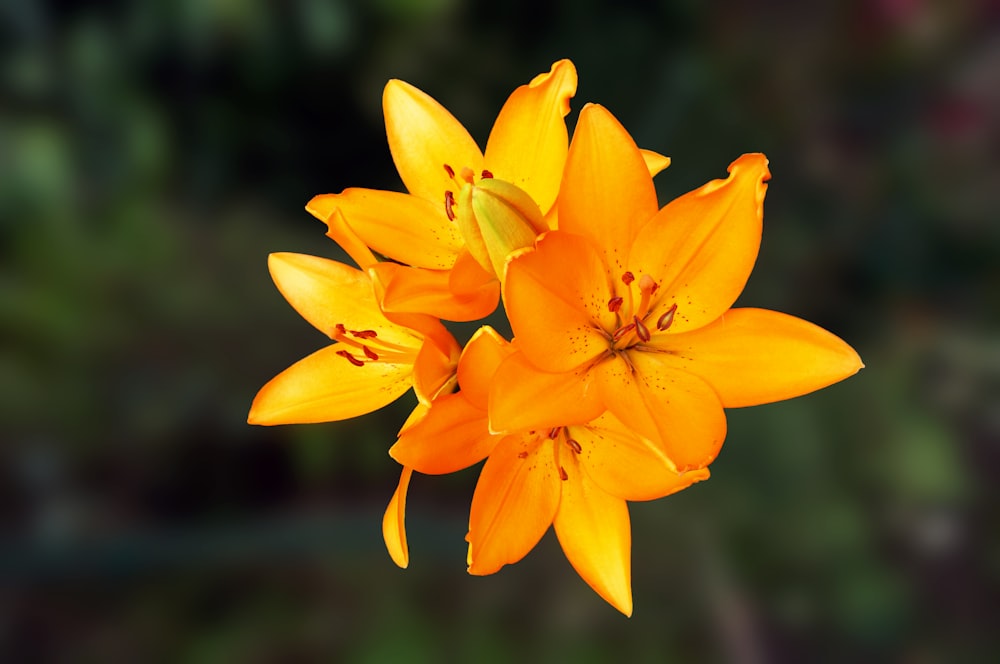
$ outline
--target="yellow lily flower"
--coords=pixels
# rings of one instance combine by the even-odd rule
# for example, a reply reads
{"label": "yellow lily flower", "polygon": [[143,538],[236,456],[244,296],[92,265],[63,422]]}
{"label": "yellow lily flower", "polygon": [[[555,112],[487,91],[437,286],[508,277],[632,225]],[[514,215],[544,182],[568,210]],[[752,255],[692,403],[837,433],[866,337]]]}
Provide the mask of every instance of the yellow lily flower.
{"label": "yellow lily flower", "polygon": [[768,167],[762,154],[743,155],[730,166],[728,179],[712,181],[658,209],[655,190],[642,156],[629,134],[605,108],[590,104],[582,110],[569,152],[558,202],[559,227],[510,259],[502,294],[519,351],[498,369],[491,390],[490,425],[497,432],[588,422],[606,409],[640,436],[658,442],[681,471],[705,467],[716,457],[727,431],[723,407],[749,406],[794,397],[826,386],[856,373],[863,366],[856,352],[839,338],[808,322],[778,312],[730,308],[744,287],[758,253]]}
{"label": "yellow lily flower", "polygon": [[[672,494],[708,477],[707,468],[681,474],[660,446],[635,434],[609,412],[586,424],[510,434],[492,434],[487,426],[490,384],[497,369],[515,350],[491,328],[483,327],[471,338],[457,364],[460,391],[437,398],[422,420],[402,432],[389,453],[405,467],[429,474],[449,473],[469,466],[488,456],[472,499],[469,532],[469,573],[479,575],[490,574],[526,555],[552,525],[567,558],[583,579],[603,598],[628,616],[632,611],[630,571],[630,524],[626,501],[654,499]],[[399,510],[384,523],[387,542],[399,550]]]}
{"label": "yellow lily flower", "polygon": [[[390,80],[383,93],[383,107],[389,147],[398,172],[409,194],[351,187],[341,193],[315,196],[305,209],[326,223],[337,210],[353,234],[375,251],[403,265],[392,267],[375,266],[386,288],[383,306],[388,311],[417,311],[450,320],[464,321],[482,319],[494,310],[499,300],[499,281],[470,255],[455,220],[455,205],[461,188],[484,177],[500,179],[526,192],[544,214],[552,208],[557,196],[569,139],[564,120],[577,84],[577,71],[570,60],[560,60],[547,72],[515,90],[500,110],[483,153],[464,127],[440,104],[421,90],[400,80]],[[341,243],[343,228],[329,224],[329,236]]]}

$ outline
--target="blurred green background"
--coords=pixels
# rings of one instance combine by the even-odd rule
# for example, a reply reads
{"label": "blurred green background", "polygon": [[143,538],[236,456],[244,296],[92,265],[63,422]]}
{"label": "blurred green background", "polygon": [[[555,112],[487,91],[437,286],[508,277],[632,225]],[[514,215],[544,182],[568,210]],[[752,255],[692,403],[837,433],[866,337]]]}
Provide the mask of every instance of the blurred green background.
{"label": "blurred green background", "polygon": [[[1000,217],[1000,10],[990,1],[888,0],[813,3],[525,1],[490,3],[430,0],[240,2],[212,0],[83,3],[0,0],[0,654],[4,661],[284,662],[297,661],[959,662],[989,660],[1000,648]],[[626,620],[589,590],[568,565],[551,534],[524,561],[486,579],[466,576],[463,538],[476,471],[414,480],[409,501],[410,570],[397,570],[383,549],[379,520],[399,476],[386,453],[412,399],[356,422],[255,429],[244,422],[252,395],[274,374],[325,342],[275,291],[265,268],[270,250],[340,255],[303,206],[311,196],[354,186],[401,188],[386,146],[379,102],[385,81],[401,77],[437,97],[482,141],[508,93],[563,56],[575,60],[581,80],[570,121],[587,100],[606,104],[643,145],[672,156],[673,166],[656,178],[662,202],[717,176],[742,152],[763,151],[772,160],[762,252],[741,303],[794,313],[834,331],[857,348],[868,367],[847,382],[790,402],[730,412],[730,436],[708,481],[672,498],[632,506],[635,615]]]}

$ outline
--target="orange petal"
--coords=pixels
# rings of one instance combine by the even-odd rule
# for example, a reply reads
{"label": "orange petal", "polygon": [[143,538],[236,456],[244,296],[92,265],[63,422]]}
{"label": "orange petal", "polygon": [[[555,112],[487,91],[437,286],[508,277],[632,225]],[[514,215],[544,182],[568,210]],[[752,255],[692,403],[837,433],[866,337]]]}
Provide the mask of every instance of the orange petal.
{"label": "orange petal", "polygon": [[574,65],[568,60],[562,60],[553,64],[550,72],[537,76],[531,82],[516,89],[510,96],[497,117],[487,143],[484,163],[496,178],[512,183],[527,192],[544,212],[551,208],[557,197],[568,147],[568,135],[564,118],[569,112],[569,100],[576,93],[577,75]]}
{"label": "orange petal", "polygon": [[[320,217],[326,224],[328,228],[327,236],[334,240],[362,269],[366,270],[378,261],[369,248],[347,223],[339,209],[331,208],[324,217]],[[307,206],[307,210],[319,218],[319,215]]]}
{"label": "orange petal", "polygon": [[457,227],[444,215],[443,206],[411,195],[396,192],[357,188],[349,188],[338,194],[316,195],[306,206],[307,211],[324,222],[333,211],[339,209],[347,223],[364,244],[383,255],[404,264],[431,269],[450,269],[464,243]]}
{"label": "orange petal", "polygon": [[490,326],[482,326],[475,332],[463,350],[458,366],[458,381],[463,395],[469,402],[486,411],[488,403],[488,398],[494,376],[501,362],[514,351],[510,344]]}
{"label": "orange petal", "polygon": [[583,365],[606,351],[610,342],[604,330],[613,329],[616,317],[607,307],[613,294],[605,266],[599,253],[585,238],[560,231],[552,231],[542,236],[535,248],[516,253],[509,263],[503,289],[504,304],[518,345],[536,366],[547,371],[567,371]]}
{"label": "orange petal", "polygon": [[634,237],[640,227],[656,213],[658,206],[650,170],[632,138],[611,113],[601,106],[589,104],[581,111],[569,151],[559,199],[559,229],[585,236],[604,252],[607,264],[615,274],[626,271],[625,262]]}
{"label": "orange petal", "polygon": [[388,141],[394,162],[404,184],[409,192],[435,204],[440,203],[443,211],[445,190],[456,191],[456,184],[446,172],[445,165],[450,166],[456,174],[465,166],[478,174],[484,166],[481,151],[464,127],[442,106],[428,95],[410,84],[397,80],[390,80],[385,87],[383,95],[383,108]]}
{"label": "orange petal", "polygon": [[640,436],[624,425],[610,413],[606,413],[586,426],[568,428],[569,435],[581,446],[580,459],[587,473],[600,488],[612,495],[629,501],[650,500],[672,494],[708,477],[708,469],[700,469],[681,474],[676,471],[673,461],[666,455],[662,447]]}
{"label": "orange petal", "polygon": [[324,334],[333,337],[337,323],[354,330],[376,330],[380,339],[418,349],[420,341],[414,333],[389,321],[379,309],[370,277],[366,273],[341,263],[318,257],[291,253],[274,253],[269,256],[268,264],[271,275],[278,289],[299,314]]}
{"label": "orange petal", "polygon": [[248,419],[251,424],[267,425],[340,421],[372,412],[392,402],[410,388],[413,366],[409,364],[392,364],[385,362],[366,362],[361,366],[355,366],[348,359],[337,354],[340,350],[357,354],[357,348],[338,343],[315,352],[278,374],[259,391],[252,404]]}
{"label": "orange petal", "polygon": [[658,353],[629,351],[627,363],[621,356],[601,363],[596,369],[596,383],[606,406],[622,423],[640,435],[660,445],[680,472],[706,467],[717,455],[726,435],[726,419],[719,398],[711,387],[699,377],[677,369],[660,358]]}
{"label": "orange petal", "polygon": [[573,454],[562,456],[561,465],[567,479],[562,482],[562,496],[554,520],[554,528],[561,546],[567,558],[579,575],[604,599],[628,617],[632,612],[631,573],[630,562],[631,541],[630,522],[626,502],[603,491],[587,475]]}
{"label": "orange petal", "polygon": [[411,468],[404,467],[401,474],[400,480],[384,515],[382,524],[384,540],[388,551],[392,559],[399,567],[404,568],[408,566],[409,558],[405,527],[405,510],[408,487],[412,472]]}
{"label": "orange petal", "polygon": [[658,298],[652,310],[653,321],[674,304],[678,305],[671,332],[681,332],[710,323],[730,307],[742,290],[752,270],[759,248],[766,181],[770,176],[765,156],[757,154],[743,155],[729,167],[730,177],[725,180],[715,180],[670,202],[639,232],[629,258],[629,264],[636,275],[649,274],[659,283]]}
{"label": "orange petal", "polygon": [[505,565],[517,562],[535,546],[551,524],[559,503],[561,481],[554,465],[551,440],[534,436],[508,436],[496,446],[482,469],[471,504],[469,532],[469,573],[476,575],[492,574]]}
{"label": "orange petal", "polygon": [[496,286],[483,287],[469,296],[458,296],[452,291],[449,271],[431,270],[406,266],[395,263],[383,262],[371,267],[383,288],[382,307],[387,316],[392,313],[420,313],[447,320],[462,322],[482,319],[494,311],[498,302]]}
{"label": "orange petal", "polygon": [[435,342],[428,340],[422,345],[415,359],[413,369],[413,382],[414,390],[419,402],[429,404],[440,395],[449,393],[454,390],[456,383],[456,372],[460,349],[452,336],[450,348],[443,350]]}
{"label": "orange petal", "polygon": [[591,374],[585,371],[553,373],[541,372],[528,363],[523,353],[515,352],[502,362],[493,377],[489,400],[490,429],[495,432],[511,432],[550,428],[564,425],[585,423],[595,418],[604,410],[598,390],[593,387]]}
{"label": "orange petal", "polygon": [[774,311],[741,308],[728,311],[713,324],[684,334],[655,336],[654,343],[668,352],[681,368],[704,378],[718,393],[725,407],[751,406],[796,397],[830,385],[856,373],[864,366],[854,349],[833,334],[807,321]]}
{"label": "orange petal", "polygon": [[500,437],[491,435],[488,430],[486,411],[471,405],[459,392],[442,396],[435,401],[423,419],[403,432],[389,451],[390,456],[403,465],[426,474],[441,474],[454,472],[479,462],[489,454]]}
{"label": "orange petal", "polygon": [[651,150],[644,149],[640,149],[644,161],[651,177],[655,177],[659,173],[666,169],[671,164],[671,158],[660,154]]}

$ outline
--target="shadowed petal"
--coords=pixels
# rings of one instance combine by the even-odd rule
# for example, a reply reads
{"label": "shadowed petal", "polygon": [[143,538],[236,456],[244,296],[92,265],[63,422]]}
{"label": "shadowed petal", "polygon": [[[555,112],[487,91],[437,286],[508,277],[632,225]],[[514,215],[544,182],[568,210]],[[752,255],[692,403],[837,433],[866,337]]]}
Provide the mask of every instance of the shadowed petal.
{"label": "shadowed petal", "polygon": [[444,168],[447,163],[456,173],[466,166],[478,174],[483,168],[483,159],[479,148],[463,126],[442,106],[428,95],[410,84],[395,79],[388,82],[383,92],[383,108],[388,141],[393,160],[407,190],[412,194],[443,206],[445,190],[455,190],[456,185]]}
{"label": "shadowed petal", "polygon": [[326,224],[328,229],[326,236],[334,240],[364,271],[378,262],[371,250],[347,223],[341,211],[335,207],[325,211],[326,215],[322,219]]}
{"label": "shadowed petal", "polygon": [[392,402],[411,387],[412,363],[365,362],[359,367],[337,353],[341,351],[352,353],[359,352],[352,346],[338,343],[326,347],[306,357],[280,373],[260,389],[252,404],[248,419],[251,424],[267,425],[340,421],[372,412]]}
{"label": "shadowed petal", "polygon": [[502,439],[490,455],[482,470],[472,500],[469,531],[469,574],[484,575],[496,572],[504,565],[517,562],[535,546],[551,524],[559,503],[560,483],[558,472],[554,465],[551,441],[533,436],[510,436]]}
{"label": "shadowed petal", "polygon": [[677,308],[672,331],[679,332],[699,327],[714,320],[729,308],[743,289],[754,265],[760,244],[763,203],[769,173],[764,155],[752,154],[740,157],[729,167],[730,177],[724,180],[715,180],[670,202],[638,232],[628,263],[637,276],[642,273],[651,275],[659,284],[658,296],[651,314],[654,321],[676,302]]}
{"label": "shadowed petal", "polygon": [[574,454],[564,455],[561,462],[567,479],[562,482],[562,496],[553,522],[556,534],[566,557],[580,576],[603,598],[628,617],[632,612],[631,576],[630,559],[631,543],[630,522],[626,502],[603,491],[583,471]]}
{"label": "shadowed petal", "polygon": [[402,471],[398,486],[391,499],[383,518],[383,536],[388,551],[392,559],[399,567],[404,568],[408,567],[409,557],[405,528],[405,510],[408,487],[412,472],[411,468],[404,467]]}
{"label": "shadowed petal", "polygon": [[458,367],[458,380],[463,396],[470,402],[486,412],[489,394],[496,371],[504,359],[514,352],[513,347],[490,326],[482,326],[475,332],[463,350]]}
{"label": "shadowed petal", "polygon": [[550,72],[538,76],[528,84],[517,88],[510,96],[498,115],[488,141],[485,154],[485,165],[497,178],[512,183],[527,192],[544,212],[551,208],[557,196],[568,147],[568,135],[564,118],[569,113],[569,99],[576,93],[577,77],[574,65],[568,60],[562,60],[553,64]]}
{"label": "shadowed petal", "polygon": [[438,397],[421,421],[407,428],[389,450],[389,454],[398,462],[426,474],[441,474],[454,472],[479,462],[489,454],[500,437],[490,435],[487,428],[486,411],[471,405],[459,392]]}
{"label": "shadowed petal", "polygon": [[705,379],[718,393],[725,407],[751,406],[796,397],[830,385],[856,373],[863,365],[855,350],[833,334],[807,321],[774,311],[741,308],[730,310],[712,324],[685,334],[656,336],[655,343],[677,361],[678,366]]}
{"label": "shadowed petal", "polygon": [[371,268],[382,288],[382,308],[388,317],[393,313],[420,313],[447,320],[460,322],[478,320],[487,316],[494,311],[498,302],[497,291],[498,284],[488,283],[467,295],[459,296],[451,288],[451,276],[448,271],[423,269],[387,262],[381,262]]}

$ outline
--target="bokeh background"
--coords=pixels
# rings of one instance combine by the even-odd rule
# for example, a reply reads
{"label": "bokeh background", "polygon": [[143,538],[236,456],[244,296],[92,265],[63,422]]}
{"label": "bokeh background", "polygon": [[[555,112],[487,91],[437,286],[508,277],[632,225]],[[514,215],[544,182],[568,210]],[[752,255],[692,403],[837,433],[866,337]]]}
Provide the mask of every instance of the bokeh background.
{"label": "bokeh background", "polygon": [[[1000,10],[994,1],[911,0],[828,2],[668,2],[389,0],[58,2],[2,1],[0,21],[0,660],[15,662],[543,661],[930,662],[990,661],[1000,650],[1000,183]],[[730,434],[710,480],[672,498],[632,506],[635,615],[627,620],[593,594],[567,564],[551,534],[524,561],[486,579],[467,576],[463,538],[476,471],[415,479],[409,499],[410,570],[397,570],[383,549],[379,520],[399,476],[386,451],[413,400],[352,422],[257,429],[244,424],[249,402],[263,382],[325,341],[286,304],[268,280],[266,254],[278,250],[339,256],[303,204],[313,195],[355,186],[401,189],[385,143],[379,98],[386,79],[403,78],[437,97],[483,142],[508,92],[565,56],[575,60],[581,79],[570,122],[585,101],[603,102],[645,146],[672,156],[674,164],[656,179],[662,201],[717,177],[743,151],[767,152],[772,169],[761,256],[741,303],[794,313],[832,330],[857,347],[868,368],[844,383],[790,402],[730,412]]]}

